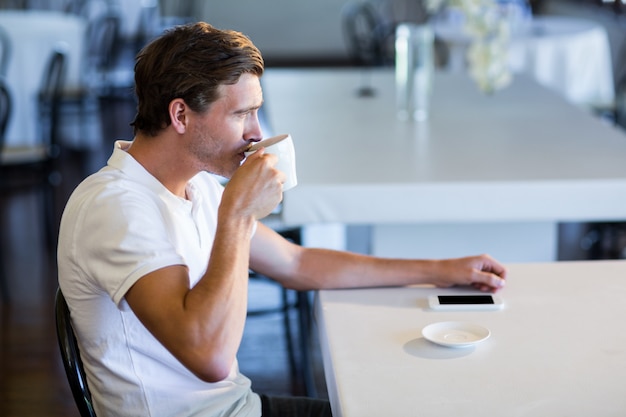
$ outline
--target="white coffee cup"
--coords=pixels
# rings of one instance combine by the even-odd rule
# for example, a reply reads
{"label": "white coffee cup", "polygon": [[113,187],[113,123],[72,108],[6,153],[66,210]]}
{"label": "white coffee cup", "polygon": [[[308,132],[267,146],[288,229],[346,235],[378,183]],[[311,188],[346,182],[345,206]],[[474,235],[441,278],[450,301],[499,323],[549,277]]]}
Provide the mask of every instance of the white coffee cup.
{"label": "white coffee cup", "polygon": [[275,167],[284,173],[286,177],[285,181],[283,184],[283,191],[293,188],[297,185],[296,167],[295,156],[295,151],[292,138],[289,134],[283,134],[266,139],[251,145],[245,153],[246,156],[248,156],[264,146],[266,153],[275,155],[278,157],[278,161]]}

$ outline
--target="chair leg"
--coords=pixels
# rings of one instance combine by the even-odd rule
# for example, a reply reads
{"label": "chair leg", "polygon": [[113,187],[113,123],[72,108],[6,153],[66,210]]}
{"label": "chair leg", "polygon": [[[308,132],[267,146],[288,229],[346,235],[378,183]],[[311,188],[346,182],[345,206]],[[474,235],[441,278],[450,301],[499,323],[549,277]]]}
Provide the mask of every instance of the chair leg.
{"label": "chair leg", "polygon": [[298,303],[299,328],[301,359],[301,364],[300,364],[306,395],[313,398],[317,397],[317,391],[313,374],[312,366],[311,347],[311,339],[310,341],[312,323],[311,310],[309,299],[309,292],[305,291],[298,291]]}
{"label": "chair leg", "polygon": [[56,224],[57,220],[56,211],[56,200],[55,196],[56,190],[56,186],[49,181],[43,184],[43,199],[42,203],[43,213],[43,217],[45,232],[45,236],[47,248],[52,255],[56,257],[57,235],[57,229]]}
{"label": "chair leg", "polygon": [[[282,302],[283,324],[285,335],[285,339],[288,357],[291,381],[292,381],[292,386],[298,378],[297,364],[295,350],[290,314],[291,306],[289,298],[289,290],[282,288],[281,291]],[[294,394],[298,394],[295,391]]]}
{"label": "chair leg", "polygon": [[[311,331],[312,317],[308,291],[297,291],[297,311],[299,323],[299,330],[300,364],[299,369],[301,377],[301,381],[307,396],[315,398],[318,396],[313,372],[311,350]],[[297,244],[301,244],[301,228],[294,228],[278,231],[283,237]]]}
{"label": "chair leg", "polygon": [[[0,246],[0,297],[4,303],[8,303],[10,300],[10,295],[7,282],[7,278],[6,265],[4,257],[4,241]],[[0,221],[4,221],[5,218],[4,213],[4,204],[0,208]]]}
{"label": "chair leg", "polygon": [[10,296],[8,287],[7,282],[7,277],[5,269],[4,257],[2,253],[0,253],[0,295],[2,300],[6,305],[10,300]]}

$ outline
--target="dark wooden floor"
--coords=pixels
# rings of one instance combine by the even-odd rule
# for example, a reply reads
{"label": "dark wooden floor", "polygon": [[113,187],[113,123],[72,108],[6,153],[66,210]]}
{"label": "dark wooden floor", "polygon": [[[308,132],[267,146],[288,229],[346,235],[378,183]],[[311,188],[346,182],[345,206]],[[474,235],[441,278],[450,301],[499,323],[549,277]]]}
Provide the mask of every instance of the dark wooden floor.
{"label": "dark wooden floor", "polygon": [[[45,244],[43,223],[40,208],[41,200],[38,191],[25,189],[0,196],[0,213],[1,247],[8,284],[10,300],[2,302],[0,310],[0,417],[70,417],[78,415],[71,396],[59,355],[54,327],[53,304],[54,292],[57,286],[54,256]],[[267,316],[249,317],[239,357],[241,370],[253,380],[253,387],[256,391],[274,394],[304,394],[303,385],[292,374],[284,331],[282,314],[277,313]],[[87,127],[86,134],[108,138],[89,151],[65,149],[62,158],[63,182],[56,192],[59,200],[58,216],[70,192],[81,179],[105,163],[111,151],[113,139],[132,138],[132,133],[128,124],[134,114],[134,102],[125,98],[103,103],[101,110],[102,120],[100,132],[93,130],[97,123]],[[256,307],[277,303],[280,294],[275,287],[256,282],[251,288],[250,304]],[[313,366],[318,396],[326,397],[318,350],[313,349]],[[293,312],[290,321],[297,337],[297,320]]]}

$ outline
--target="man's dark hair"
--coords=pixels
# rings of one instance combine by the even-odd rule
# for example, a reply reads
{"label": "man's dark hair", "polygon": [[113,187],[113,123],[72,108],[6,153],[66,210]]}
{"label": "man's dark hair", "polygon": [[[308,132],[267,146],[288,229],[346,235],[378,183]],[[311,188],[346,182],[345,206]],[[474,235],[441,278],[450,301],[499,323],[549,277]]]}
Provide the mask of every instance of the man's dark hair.
{"label": "man's dark hair", "polygon": [[260,52],[246,36],[235,31],[217,29],[206,23],[201,22],[173,27],[144,47],[137,55],[135,67],[135,92],[138,100],[137,113],[132,123],[135,133],[141,132],[153,136],[170,124],[168,109],[169,103],[176,98],[182,98],[193,111],[201,113],[207,110],[210,105],[219,98],[219,86],[225,84],[236,84],[243,73],[251,73],[260,77],[264,70],[264,63]]}

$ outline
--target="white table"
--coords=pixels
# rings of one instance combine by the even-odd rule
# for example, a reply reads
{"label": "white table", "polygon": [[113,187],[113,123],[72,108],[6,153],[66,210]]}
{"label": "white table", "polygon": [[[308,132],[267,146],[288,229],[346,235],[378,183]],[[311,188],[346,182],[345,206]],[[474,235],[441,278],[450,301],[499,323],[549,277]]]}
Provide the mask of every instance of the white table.
{"label": "white table", "polygon": [[6,146],[13,146],[34,143],[37,133],[37,95],[41,85],[46,65],[53,49],[60,43],[64,44],[68,55],[66,85],[77,85],[80,81],[80,69],[86,25],[86,21],[80,17],[53,11],[15,11],[1,10],[0,15],[0,26],[7,31],[12,42],[12,54],[8,69],[7,80],[13,99],[13,113],[7,129]]}
{"label": "white table", "polygon": [[[602,416],[622,417],[626,410],[624,383],[626,376],[626,337],[623,320],[626,315],[626,262],[620,261],[510,265],[507,286],[499,294],[505,301],[504,310],[492,312],[435,312],[428,310],[426,298],[429,294],[458,293],[461,289],[405,288],[324,291],[319,293],[316,312],[330,400],[335,417],[425,416],[506,417]],[[492,336],[479,344],[466,348],[449,348],[433,344],[421,337],[421,330],[428,324],[448,320],[469,322],[488,327]]]}
{"label": "white table", "polygon": [[559,92],[573,103],[602,107],[612,106],[615,97],[610,47],[606,30],[600,25],[592,21],[578,18],[554,16],[535,17],[532,23],[531,32],[514,40],[511,46],[510,59],[511,67],[514,71],[532,75],[542,84]]}
{"label": "white table", "polygon": [[337,223],[373,226],[371,252],[377,255],[411,257],[445,257],[487,252],[507,262],[556,260],[557,222],[626,219],[626,135],[566,101],[527,77],[517,76],[510,87],[491,96],[482,95],[472,81],[463,74],[436,74],[430,121],[422,124],[401,122],[396,117],[393,73],[389,70],[373,71],[369,77],[377,95],[372,98],[360,98],[356,95],[361,79],[359,70],[294,70],[278,69],[266,71],[263,82],[268,114],[275,133],[290,133],[294,139],[299,185],[284,194],[283,220],[290,225]]}
{"label": "white table", "polygon": [[[573,103],[586,106],[607,107],[613,104],[615,95],[610,46],[606,30],[599,24],[591,20],[561,16],[535,16],[525,31],[520,33],[512,38],[509,53],[510,68],[516,73],[524,73],[532,76],[543,85],[560,93]],[[457,70],[464,67],[465,50],[469,41],[459,25],[453,25],[446,21],[435,21],[436,34],[451,45],[452,70]]]}

